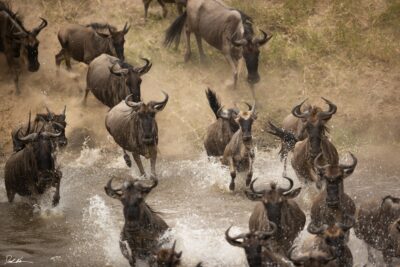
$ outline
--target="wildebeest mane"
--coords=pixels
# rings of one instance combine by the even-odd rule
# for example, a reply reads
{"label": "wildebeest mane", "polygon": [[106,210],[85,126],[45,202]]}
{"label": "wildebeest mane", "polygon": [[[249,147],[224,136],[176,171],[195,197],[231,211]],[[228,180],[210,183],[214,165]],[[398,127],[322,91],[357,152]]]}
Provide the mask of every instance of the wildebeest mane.
{"label": "wildebeest mane", "polygon": [[95,30],[108,30],[109,28],[114,31],[118,30],[117,29],[116,27],[107,23],[103,23],[93,22],[94,23],[90,23],[85,25],[86,27],[90,27]]}
{"label": "wildebeest mane", "polygon": [[234,9],[240,13],[244,29],[244,38],[248,40],[250,40],[253,38],[254,34],[253,25],[252,27],[253,21],[253,19],[249,16],[240,10]]}
{"label": "wildebeest mane", "polygon": [[0,12],[2,11],[7,13],[8,15],[9,16],[18,23],[21,28],[26,32],[28,32],[23,25],[22,18],[23,17],[19,15],[18,12],[14,12],[13,13],[12,8],[9,2],[0,1]]}

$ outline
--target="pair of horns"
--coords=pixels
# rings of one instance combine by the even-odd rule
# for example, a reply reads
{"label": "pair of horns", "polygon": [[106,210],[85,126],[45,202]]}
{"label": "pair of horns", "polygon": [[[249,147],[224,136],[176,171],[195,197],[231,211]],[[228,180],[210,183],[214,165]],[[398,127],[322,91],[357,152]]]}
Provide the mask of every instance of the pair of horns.
{"label": "pair of horns", "polygon": [[[272,35],[270,36],[268,36],[268,34],[262,30],[260,30],[262,34],[262,36],[261,38],[257,37],[253,38],[252,43],[261,46],[267,43],[272,37]],[[239,47],[240,46],[244,46],[248,44],[248,40],[247,40],[244,38],[237,40],[236,41],[233,37],[231,40],[231,43],[235,46]]]}
{"label": "pair of horns", "polygon": [[[229,232],[232,227],[231,225],[225,232],[225,237],[228,243],[232,245],[232,246],[243,247],[241,248],[246,247],[246,239],[253,237],[255,237],[260,240],[264,240],[268,239],[274,235],[276,233],[277,229],[277,225],[271,221],[269,222],[271,231],[256,231],[248,233],[243,233],[233,237],[229,236]],[[242,239],[244,241],[238,241],[238,239]]]}
{"label": "pair of horns", "polygon": [[[164,100],[159,102],[153,101],[149,102],[149,105],[158,110],[159,111],[160,111],[164,108],[168,101],[169,97],[169,96],[166,92],[162,91],[163,95],[164,93],[165,98]],[[137,109],[144,103],[142,102],[137,102],[129,101],[129,98],[133,96],[132,93],[125,98],[125,104],[130,107],[136,109]]]}
{"label": "pair of horns", "polygon": [[[339,167],[343,172],[344,173],[344,177],[342,178],[345,178],[354,172],[355,168],[357,165],[358,161],[354,154],[350,153],[349,153],[351,157],[353,162],[352,163],[348,165],[344,164],[340,164]],[[318,164],[319,159],[322,157],[322,153],[319,153],[317,157],[314,160],[314,166],[315,168],[320,174],[325,172],[325,169],[333,165],[327,164],[323,166],[322,166]]]}
{"label": "pair of horns", "polygon": [[[222,106],[217,112],[217,116],[221,118],[228,119],[230,119],[231,113],[230,114],[229,110],[224,109],[224,106]],[[255,109],[256,105],[255,104],[255,100],[252,106],[247,102],[242,102],[247,105],[248,109],[248,112],[252,115],[250,116],[255,116]],[[234,112],[238,113],[241,112],[237,109],[233,109]]]}
{"label": "pair of horns", "polygon": [[106,192],[107,195],[113,198],[115,198],[120,199],[122,195],[122,191],[127,189],[128,187],[133,185],[134,186],[140,189],[143,193],[148,193],[154,188],[158,185],[158,181],[156,178],[152,177],[153,184],[151,186],[147,186],[142,183],[139,181],[131,182],[133,181],[126,181],[120,188],[114,189],[112,186],[112,182],[115,177],[112,177],[107,183],[105,187],[104,188]]}
{"label": "pair of horns", "polygon": [[[292,179],[286,176],[283,176],[283,178],[287,179],[289,182],[289,186],[286,188],[279,187],[278,190],[278,191],[284,195],[292,189],[294,185],[294,183]],[[266,189],[258,191],[254,189],[254,184],[257,179],[254,179],[250,184],[250,188],[253,193],[257,195],[263,195],[269,190],[267,189]]]}
{"label": "pair of horns", "polygon": [[16,137],[19,141],[26,142],[31,142],[35,141],[41,136],[47,138],[55,138],[60,136],[61,134],[61,132],[57,133],[45,132],[40,131],[39,133],[33,133],[26,135],[22,137],[19,137],[20,131],[22,130],[22,126],[21,128],[19,128],[17,132]]}
{"label": "pair of horns", "polygon": [[[152,64],[149,60],[145,58],[141,58],[144,62],[145,60],[145,65],[141,67],[133,68],[122,68],[119,64],[118,62],[114,63],[109,69],[111,73],[115,75],[120,76],[128,74],[129,70],[131,69],[136,73],[140,75],[144,75],[146,73],[151,69],[152,65]],[[116,68],[117,64],[119,66],[120,66],[117,70]]]}
{"label": "pair of horns", "polygon": [[[332,115],[336,113],[337,109],[337,106],[332,102],[322,97],[323,100],[328,104],[329,108],[327,111],[323,111],[318,113],[318,116],[320,120],[329,120],[332,116]],[[306,99],[298,105],[295,106],[292,110],[293,117],[294,116],[298,118],[305,119],[309,117],[310,116],[310,112],[308,111],[303,112],[301,111],[301,107],[307,99]]]}

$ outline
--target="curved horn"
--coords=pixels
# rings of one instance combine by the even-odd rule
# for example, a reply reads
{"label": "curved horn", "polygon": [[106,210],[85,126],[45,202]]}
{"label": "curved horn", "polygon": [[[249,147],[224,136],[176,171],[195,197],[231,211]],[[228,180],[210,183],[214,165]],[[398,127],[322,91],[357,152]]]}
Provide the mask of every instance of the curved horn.
{"label": "curved horn", "polygon": [[344,223],[340,222],[336,223],[336,226],[340,227],[344,232],[348,231],[350,229],[354,226],[355,222],[355,220],[354,216],[351,216],[347,215],[344,217],[348,219],[348,222]]}
{"label": "curved horn", "polygon": [[222,107],[218,109],[217,113],[217,117],[225,119],[230,119],[229,112],[224,109],[224,106],[222,106]]}
{"label": "curved horn", "polygon": [[66,106],[65,104],[64,109],[62,113],[62,114],[65,118],[66,114]]}
{"label": "curved horn", "polygon": [[47,114],[49,118],[49,120],[53,120],[54,118],[53,114],[47,106],[45,106],[46,109],[48,114]]}
{"label": "curved horn", "polygon": [[260,233],[263,239],[265,239],[272,236],[276,233],[278,227],[277,226],[274,222],[270,221],[269,220],[270,230],[271,231],[263,231]]}
{"label": "curved horn", "polygon": [[40,17],[40,18],[42,21],[40,25],[39,26],[32,30],[32,35],[33,33],[36,37],[40,32],[40,31],[48,25],[47,19],[46,21],[44,18]]}
{"label": "curved horn", "polygon": [[110,67],[109,68],[110,73],[111,73],[117,76],[121,76],[127,74],[129,71],[130,70],[123,68],[118,69],[120,70],[116,70],[114,69],[117,64],[119,65],[118,62],[116,62]]}
{"label": "curved horn", "polygon": [[293,252],[296,248],[296,246],[294,246],[289,250],[288,255],[289,260],[293,262],[296,265],[303,265],[304,262],[308,260],[309,257],[308,256],[303,254],[304,255],[300,255],[300,257],[294,258],[292,254]]}
{"label": "curved horn", "polygon": [[249,42],[247,40],[243,38],[239,40],[234,40],[232,37],[232,39],[228,39],[235,47],[239,47],[244,46]]}
{"label": "curved horn", "polygon": [[44,137],[50,138],[54,138],[58,137],[62,134],[61,132],[57,133],[45,132],[41,132],[40,135]]}
{"label": "curved horn", "polygon": [[29,134],[31,125],[31,110],[29,113],[28,124],[28,126],[26,132],[25,131],[25,136]]}
{"label": "curved horn", "polygon": [[113,198],[115,198],[119,199],[122,195],[119,191],[121,191],[121,189],[113,189],[112,186],[112,181],[114,178],[113,176],[107,183],[105,187],[104,188],[107,195]]}
{"label": "curved horn", "polygon": [[292,179],[284,175],[282,177],[288,180],[289,182],[289,186],[286,188],[284,188],[280,187],[280,189],[282,193],[289,192],[293,187],[294,183]]}
{"label": "curved horn", "polygon": [[256,44],[260,45],[261,46],[267,43],[272,37],[272,35],[270,36],[268,36],[268,34],[262,30],[260,30],[263,36],[261,37],[263,38],[254,38],[253,43]]}
{"label": "curved horn", "polygon": [[165,99],[163,101],[159,102],[152,102],[152,107],[156,109],[158,111],[162,111],[165,107],[168,101],[169,97],[169,96],[166,92],[162,91],[163,95],[164,93]]}
{"label": "curved horn", "polygon": [[250,187],[251,191],[255,194],[260,194],[265,195],[263,194],[267,191],[265,190],[257,191],[254,189],[254,185],[255,181],[259,178],[254,179],[252,182],[251,180]]}
{"label": "curved horn", "polygon": [[355,168],[357,165],[358,161],[356,157],[351,153],[349,151],[350,156],[352,157],[353,163],[349,165],[340,164],[339,167],[343,170],[344,174],[344,178],[350,175],[354,172]]}
{"label": "curved horn", "polygon": [[25,29],[22,28],[19,23],[12,18],[7,12],[3,12],[4,16],[9,19],[12,22],[13,26],[13,27],[17,28],[19,32],[17,33],[12,34],[17,37],[26,37],[28,34]]}
{"label": "curved horn", "polygon": [[133,97],[133,94],[129,94],[125,99],[125,101],[124,99],[126,105],[132,108],[137,109],[144,103],[141,102],[135,102],[129,101],[129,99],[132,95]]}
{"label": "curved horn", "polygon": [[318,115],[318,117],[322,120],[327,120],[331,118],[333,114],[335,114],[337,110],[337,106],[330,101],[324,98],[324,97],[320,97],[329,105],[329,109],[328,111],[320,112]]}
{"label": "curved horn", "polygon": [[291,112],[293,116],[297,117],[298,118],[308,118],[309,114],[309,112],[301,112],[301,107],[307,100],[306,98],[305,100],[300,103],[300,104],[295,106],[292,110]]}
{"label": "curved horn", "polygon": [[65,129],[65,127],[61,124],[57,122],[52,122],[52,125],[57,127],[55,127],[56,129],[61,131]]}
{"label": "curved horn", "polygon": [[145,186],[142,184],[140,184],[141,187],[143,192],[148,193],[154,188],[158,185],[158,179],[154,176],[152,176],[152,178],[153,184],[150,186]]}
{"label": "curved horn", "polygon": [[151,69],[152,65],[152,64],[149,60],[145,58],[141,58],[144,62],[145,60],[145,65],[141,67],[135,68],[134,67],[134,71],[140,75],[142,75],[146,73]]}
{"label": "curved horn", "polygon": [[128,27],[128,22],[126,22],[122,31],[125,36],[128,32],[130,28],[130,24]]}
{"label": "curved horn", "polygon": [[317,227],[312,223],[310,223],[307,228],[307,231],[312,234],[317,235],[322,233],[329,227],[325,224],[321,225],[323,226]]}
{"label": "curved horn", "polygon": [[236,240],[238,239],[242,239],[246,237],[246,234],[241,234],[237,236],[233,237],[232,238],[229,234],[229,232],[232,227],[231,225],[225,232],[225,238],[227,241],[227,242],[233,246],[242,247],[242,248],[245,247],[244,242],[240,242]]}
{"label": "curved horn", "polygon": [[20,128],[19,128],[16,134],[17,141],[18,140],[24,142],[28,142],[35,141],[38,137],[39,136],[38,133],[32,133],[26,136],[20,137],[19,136],[20,130],[21,132],[22,127]]}

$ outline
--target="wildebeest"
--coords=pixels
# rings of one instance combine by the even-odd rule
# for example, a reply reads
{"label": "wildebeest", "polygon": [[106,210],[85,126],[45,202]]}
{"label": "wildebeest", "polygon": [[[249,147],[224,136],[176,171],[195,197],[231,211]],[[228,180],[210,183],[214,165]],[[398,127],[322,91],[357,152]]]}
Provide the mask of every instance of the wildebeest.
{"label": "wildebeest", "polygon": [[241,11],[228,7],[220,1],[210,0],[187,0],[186,11],[175,20],[167,30],[165,40],[165,45],[170,45],[174,40],[179,41],[182,30],[185,26],[186,40],[186,48],[185,61],[189,60],[191,55],[190,40],[191,33],[195,34],[196,39],[200,54],[201,59],[206,58],[202,46],[202,38],[209,44],[222,52],[232,68],[234,77],[234,88],[236,87],[238,75],[238,63],[241,58],[244,58],[248,73],[247,81],[251,84],[259,83],[260,77],[258,71],[258,64],[260,51],[260,47],[268,42],[272,36],[269,36],[262,30],[263,38],[255,38],[252,23],[252,19]]}
{"label": "wildebeest", "polygon": [[136,68],[129,64],[115,57],[106,54],[102,54],[93,60],[89,65],[87,76],[87,85],[84,100],[85,104],[89,91],[90,91],[94,94],[96,98],[106,105],[111,108],[118,104],[129,95],[132,94],[132,98],[134,102],[139,102],[141,99],[141,95],[140,86],[142,81],[141,76],[148,72],[151,69],[152,65],[149,60],[142,58],[146,62],[144,66]]}
{"label": "wildebeest", "polygon": [[[163,10],[163,17],[165,18],[167,15],[168,11],[165,5],[165,3],[169,3],[176,4],[179,15],[183,13],[183,8],[186,4],[186,0],[157,0],[157,1],[161,6]],[[148,9],[152,0],[143,0],[145,16],[145,19],[147,19],[148,13]]]}
{"label": "wildebeest", "polygon": [[246,102],[250,111],[240,112],[235,119],[240,128],[236,131],[227,145],[226,145],[223,156],[221,160],[222,164],[229,166],[231,178],[231,182],[229,186],[230,191],[235,189],[235,180],[237,172],[243,172],[247,171],[246,186],[250,184],[252,178],[253,172],[253,164],[255,156],[254,149],[252,141],[252,124],[257,118],[255,110],[255,102],[252,106]]}
{"label": "wildebeest", "polygon": [[141,175],[146,175],[140,158],[140,155],[150,159],[151,167],[151,173],[154,177],[157,174],[155,168],[157,156],[158,132],[158,127],[155,118],[156,114],[164,109],[168,101],[168,95],[164,91],[165,98],[162,102],[151,101],[147,103],[141,102],[133,102],[128,100],[132,95],[127,96],[125,100],[121,102],[110,110],[106,116],[106,128],[115,141],[124,151],[124,158],[126,163],[130,168],[131,162],[129,155],[125,151],[130,151],[140,171]]}
{"label": "wildebeest", "polygon": [[42,21],[40,25],[29,32],[24,26],[21,18],[17,13],[13,12],[8,4],[4,1],[0,1],[0,52],[4,53],[6,57],[8,65],[14,75],[14,80],[16,88],[16,94],[20,94],[19,77],[21,70],[20,61],[22,58],[26,60],[28,64],[27,65],[28,71],[32,72],[36,72],[40,69],[40,64],[38,60],[38,55],[39,41],[37,37],[41,30],[46,27],[48,23],[45,19],[40,18]]}
{"label": "wildebeest", "polygon": [[[84,25],[72,24],[66,26],[60,29],[58,33],[58,39],[62,48],[59,53],[55,56],[55,61],[57,66],[60,66],[62,60],[65,60],[67,68],[71,69],[70,59],[73,58],[74,60],[88,64],[94,59],[103,53],[118,57],[119,59],[124,60],[124,50],[125,36],[129,30],[127,23],[124,26],[123,30],[119,31],[113,26],[108,24],[92,23],[85,26]],[[104,33],[104,30],[108,30],[109,34]]]}
{"label": "wildebeest", "polygon": [[[239,247],[245,250],[246,257],[249,267],[276,266],[285,267],[289,265],[283,261],[279,254],[277,254],[273,251],[271,249],[268,243],[269,241],[274,235],[277,230],[277,226],[272,222],[270,222],[270,230],[266,231],[251,231],[248,233],[243,233],[233,237],[229,236],[230,226],[225,232],[225,238],[230,245],[234,246]],[[243,241],[238,241],[241,239]]]}
{"label": "wildebeest", "polygon": [[357,222],[355,228],[354,228],[356,236],[360,239],[364,240],[368,245],[382,252],[385,262],[390,265],[394,257],[400,258],[400,198],[395,197],[388,195],[380,201],[369,201],[362,204],[357,212]]}
{"label": "wildebeest", "polygon": [[258,191],[254,189],[254,184],[257,179],[253,180],[250,185],[250,191],[245,191],[249,199],[259,201],[256,205],[249,219],[249,227],[250,231],[262,231],[268,224],[268,222],[272,222],[276,224],[277,228],[274,238],[279,248],[285,253],[289,250],[298,234],[303,230],[306,220],[306,216],[295,201],[292,199],[298,196],[302,188],[299,188],[292,190],[294,184],[291,178],[284,176],[290,183],[287,188],[277,187],[276,183],[271,183],[270,188]]}
{"label": "wildebeest", "polygon": [[22,137],[19,137],[19,133],[17,133],[16,137],[19,141],[24,143],[25,147],[21,150],[12,154],[5,164],[5,186],[7,193],[8,200],[10,203],[14,200],[15,194],[19,194],[21,196],[31,196],[35,197],[43,193],[51,186],[55,187],[56,191],[53,197],[53,205],[55,206],[59,203],[60,195],[60,182],[62,175],[61,171],[56,168],[56,160],[54,154],[54,147],[51,139],[60,136],[60,133],[56,134],[44,131],[40,131],[39,133],[32,133]]}
{"label": "wildebeest", "polygon": [[123,186],[117,189],[112,188],[112,177],[104,188],[107,195],[113,198],[120,200],[123,205],[123,212],[125,220],[120,239],[120,248],[123,255],[129,262],[131,266],[135,266],[135,262],[137,258],[150,260],[150,256],[155,254],[158,250],[158,239],[163,232],[168,229],[168,226],[164,220],[145,203],[144,198],[149,193],[157,186],[158,180],[153,177],[152,185],[149,186],[138,180],[129,180],[124,182]]}
{"label": "wildebeest", "polygon": [[[325,224],[319,227],[317,227],[311,223],[309,225],[307,229],[309,233],[317,235],[314,240],[314,245],[313,250],[326,252],[331,255],[333,259],[330,262],[328,266],[347,267],[353,267],[353,257],[351,252],[348,246],[347,247],[348,238],[347,238],[349,230],[353,227],[355,222],[354,217],[347,217],[345,223],[343,222],[330,223],[330,225]],[[297,262],[302,260],[297,259]]]}
{"label": "wildebeest", "polygon": [[306,182],[311,181],[316,182],[318,187],[320,187],[320,181],[314,170],[314,160],[318,154],[322,153],[322,157],[320,157],[318,163],[322,165],[326,164],[337,165],[339,159],[337,150],[325,134],[328,130],[325,123],[335,114],[337,109],[336,105],[324,98],[323,99],[329,106],[329,111],[323,111],[319,108],[314,108],[305,112],[300,111],[303,102],[292,109],[292,114],[299,119],[305,119],[307,120],[304,127],[304,131],[306,131],[307,137],[303,140],[296,143],[293,152],[293,156],[291,161],[293,169],[294,169],[298,178]]}
{"label": "wildebeest", "polygon": [[224,152],[226,146],[229,142],[235,132],[239,129],[239,125],[236,121],[237,115],[239,114],[239,110],[236,108],[224,109],[221,104],[217,97],[215,92],[208,88],[206,95],[210,106],[216,117],[216,121],[214,122],[208,127],[204,142],[204,146],[206,150],[208,156],[222,156]]}
{"label": "wildebeest", "polygon": [[321,179],[325,181],[326,185],[324,190],[319,194],[313,202],[311,210],[311,222],[318,227],[324,224],[328,224],[329,225],[334,222],[342,222],[347,217],[354,217],[355,215],[356,209],[354,201],[344,191],[344,179],[353,173],[357,164],[357,158],[352,154],[350,154],[353,160],[352,164],[347,165],[341,164],[328,164],[321,167],[317,162],[322,153],[315,158],[315,167]]}
{"label": "wildebeest", "polygon": [[[52,112],[46,107],[48,113],[40,113],[36,114],[35,120],[31,122],[31,114],[30,112],[28,122],[20,126],[13,129],[11,133],[12,138],[13,142],[13,151],[16,152],[24,148],[25,143],[20,141],[17,137],[18,134],[20,138],[24,135],[34,133],[38,133],[42,130],[54,133],[60,133],[60,135],[53,139],[55,145],[61,148],[66,146],[69,143],[65,135],[66,121],[66,105],[63,110],[61,114],[56,114]],[[21,129],[21,131],[17,130]]]}

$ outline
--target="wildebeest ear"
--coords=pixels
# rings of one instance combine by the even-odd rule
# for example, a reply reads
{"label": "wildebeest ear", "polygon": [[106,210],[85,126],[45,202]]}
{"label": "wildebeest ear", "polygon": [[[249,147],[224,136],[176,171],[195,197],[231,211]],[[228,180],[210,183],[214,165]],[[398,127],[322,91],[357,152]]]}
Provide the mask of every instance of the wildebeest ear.
{"label": "wildebeest ear", "polygon": [[301,191],[302,188],[300,187],[296,189],[291,191],[284,194],[285,197],[289,199],[297,197]]}

